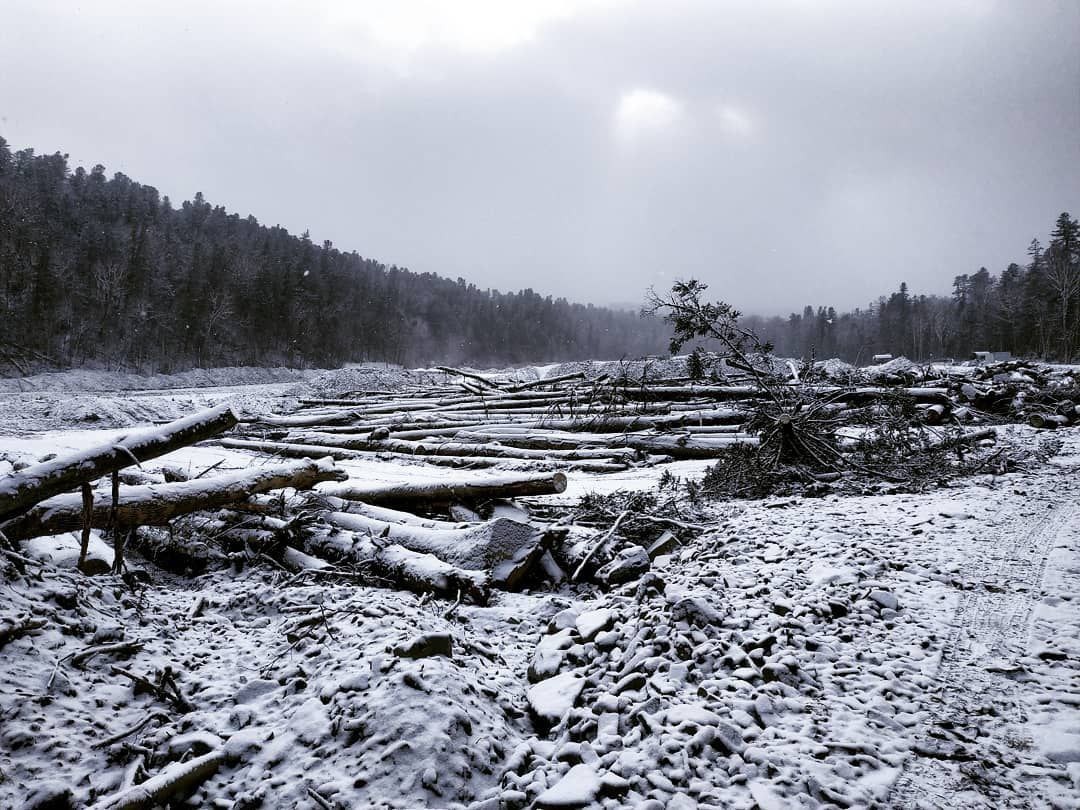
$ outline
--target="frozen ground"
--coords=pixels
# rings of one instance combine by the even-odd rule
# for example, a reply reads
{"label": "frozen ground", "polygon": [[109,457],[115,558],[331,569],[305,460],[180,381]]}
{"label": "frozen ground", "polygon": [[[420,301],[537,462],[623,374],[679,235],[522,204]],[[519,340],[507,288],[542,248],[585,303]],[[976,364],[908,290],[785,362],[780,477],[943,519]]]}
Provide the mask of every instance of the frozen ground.
{"label": "frozen ground", "polygon": [[[191,580],[158,573],[151,585],[133,594],[114,580],[49,571],[31,580],[0,581],[0,622],[26,612],[46,619],[43,628],[0,647],[0,807],[21,807],[29,795],[54,796],[70,788],[75,804],[113,793],[141,768],[153,775],[177,760],[224,748],[229,756],[189,806],[226,808],[389,807],[712,807],[1079,808],[1080,790],[1080,430],[1057,431],[1063,447],[1048,463],[998,478],[976,478],[937,492],[717,504],[711,531],[659,561],[645,580],[605,594],[593,588],[503,595],[488,608],[463,606],[446,616],[448,604],[377,587],[285,586],[286,575],[268,569],[216,570]],[[93,444],[122,431],[75,430],[57,420],[8,414],[0,425],[0,452],[27,458]],[[234,386],[155,394],[170,412],[225,399],[279,409],[281,389]],[[114,666],[145,676],[169,664],[191,709],[185,713],[152,695],[136,693]],[[615,476],[574,475],[564,501],[589,490],[652,486],[658,470],[638,470]],[[244,453],[199,446],[156,461],[197,468],[252,464]],[[344,463],[353,476],[397,481],[442,474],[427,467]],[[451,634],[453,655],[412,658],[393,649],[432,631]],[[76,664],[79,651],[123,640],[138,643],[128,654],[104,652]],[[700,462],[667,467],[680,476],[700,475]],[[1028,428],[1012,428],[1026,441],[1035,442]],[[120,741],[109,739],[147,721]]]}

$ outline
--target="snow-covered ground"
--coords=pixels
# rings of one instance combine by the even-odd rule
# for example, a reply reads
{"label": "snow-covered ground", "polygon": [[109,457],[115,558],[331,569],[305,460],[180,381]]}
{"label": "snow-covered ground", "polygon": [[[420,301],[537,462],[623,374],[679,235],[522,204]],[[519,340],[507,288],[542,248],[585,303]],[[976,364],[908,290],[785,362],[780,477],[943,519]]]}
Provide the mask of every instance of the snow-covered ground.
{"label": "snow-covered ground", "polygon": [[[1080,808],[1080,429],[1057,431],[1063,447],[1049,462],[1001,477],[972,479],[932,493],[717,503],[711,530],[657,562],[645,579],[606,593],[591,587],[501,595],[489,607],[457,607],[392,590],[338,585],[283,585],[288,576],[272,569],[214,570],[191,580],[154,571],[154,583],[134,593],[113,580],[49,571],[29,580],[0,581],[0,621],[26,612],[47,619],[44,628],[0,647],[0,807],[22,807],[28,796],[72,792],[76,804],[129,785],[139,768],[154,774],[171,762],[224,747],[229,757],[191,800],[191,807],[481,807],[789,808],[802,807]],[[9,414],[0,423],[0,453],[26,458],[89,446],[126,431],[71,429],[75,423]],[[162,394],[163,414],[230,399],[280,411],[282,391],[259,385]],[[589,491],[652,487],[659,469],[598,477],[572,473],[568,491],[547,500],[566,503]],[[169,665],[192,710],[183,712],[150,694],[137,693],[117,667],[146,676]],[[239,451],[196,446],[152,462],[203,469],[265,462]],[[393,481],[446,473],[404,464],[344,462],[352,477]],[[453,655],[412,658],[394,650],[426,633],[449,633]],[[123,640],[138,644],[129,654],[103,653],[75,664],[80,650]],[[702,462],[665,466],[678,477],[701,475]],[[1033,444],[1029,428],[1008,428]]]}

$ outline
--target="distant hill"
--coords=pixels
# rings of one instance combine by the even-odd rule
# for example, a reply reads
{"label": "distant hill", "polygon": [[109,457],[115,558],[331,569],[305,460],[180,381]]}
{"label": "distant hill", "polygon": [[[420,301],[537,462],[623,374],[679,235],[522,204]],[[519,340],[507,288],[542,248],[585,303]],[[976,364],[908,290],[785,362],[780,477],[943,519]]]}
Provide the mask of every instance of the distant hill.
{"label": "distant hill", "polygon": [[429,273],[419,274],[312,241],[210,204],[199,194],[175,208],[168,197],[119,173],[107,179],[104,167],[69,169],[66,154],[35,155],[32,149],[13,152],[0,137],[0,371],[91,365],[128,370],[164,372],[196,367],[239,365],[329,366],[352,361],[377,360],[409,364],[440,362],[496,365],[591,358],[615,359],[665,351],[666,327],[657,319],[644,321],[636,313],[578,304],[524,290],[512,294],[480,289],[462,279],[454,281]]}

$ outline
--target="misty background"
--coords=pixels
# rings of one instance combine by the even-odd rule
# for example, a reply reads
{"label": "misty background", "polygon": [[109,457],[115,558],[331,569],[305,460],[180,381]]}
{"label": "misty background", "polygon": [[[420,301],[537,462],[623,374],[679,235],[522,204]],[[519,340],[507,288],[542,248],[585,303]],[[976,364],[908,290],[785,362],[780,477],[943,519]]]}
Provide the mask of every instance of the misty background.
{"label": "misty background", "polygon": [[7,5],[0,33],[0,131],[14,148],[70,152],[72,165],[104,163],[181,201],[201,190],[210,201],[386,262],[506,290],[525,288],[597,304],[638,304],[646,287],[693,275],[744,310],[772,315],[815,305],[862,306],[905,280],[913,291],[947,293],[955,275],[1025,260],[1024,247],[1076,201],[1080,178],[1080,5],[1070,0],[875,3],[835,0],[756,2],[313,2],[187,3],[166,8],[112,0],[85,4],[45,1]]}

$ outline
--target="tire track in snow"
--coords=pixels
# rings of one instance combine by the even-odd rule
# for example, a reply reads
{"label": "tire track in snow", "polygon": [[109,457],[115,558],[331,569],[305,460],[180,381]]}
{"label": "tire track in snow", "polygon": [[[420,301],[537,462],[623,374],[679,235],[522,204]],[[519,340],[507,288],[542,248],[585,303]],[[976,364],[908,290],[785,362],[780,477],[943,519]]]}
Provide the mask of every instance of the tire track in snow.
{"label": "tire track in snow", "polygon": [[1025,654],[1034,608],[1039,594],[1048,555],[1060,533],[1076,526],[1080,512],[1067,494],[1056,499],[1030,500],[1022,506],[1008,500],[999,513],[1001,524],[989,527],[988,541],[972,545],[968,576],[973,586],[963,592],[937,675],[939,689],[931,709],[933,718],[913,741],[914,756],[895,783],[888,799],[893,808],[1028,808],[1034,798],[1017,790],[1006,772],[1029,743],[1016,733],[1022,725],[1015,694],[1023,686],[1011,677],[1016,660]]}

